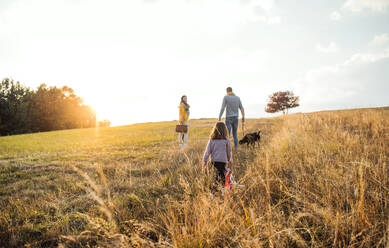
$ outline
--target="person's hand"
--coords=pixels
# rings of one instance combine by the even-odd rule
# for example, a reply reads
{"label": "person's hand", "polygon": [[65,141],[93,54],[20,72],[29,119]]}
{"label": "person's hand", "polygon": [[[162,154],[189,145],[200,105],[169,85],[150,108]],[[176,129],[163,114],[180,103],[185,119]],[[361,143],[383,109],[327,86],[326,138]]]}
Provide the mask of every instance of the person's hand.
{"label": "person's hand", "polygon": [[204,162],[202,166],[202,170],[203,172],[206,168],[207,170],[207,162]]}
{"label": "person's hand", "polygon": [[245,120],[245,117],[242,117],[242,121],[244,124]]}

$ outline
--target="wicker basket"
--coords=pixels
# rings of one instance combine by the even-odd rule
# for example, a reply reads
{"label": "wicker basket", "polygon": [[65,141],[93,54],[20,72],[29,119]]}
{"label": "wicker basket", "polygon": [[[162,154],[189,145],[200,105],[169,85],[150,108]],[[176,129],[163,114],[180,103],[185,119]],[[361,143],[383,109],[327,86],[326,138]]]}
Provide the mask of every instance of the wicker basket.
{"label": "wicker basket", "polygon": [[176,132],[179,133],[186,133],[188,130],[188,126],[186,125],[176,125]]}

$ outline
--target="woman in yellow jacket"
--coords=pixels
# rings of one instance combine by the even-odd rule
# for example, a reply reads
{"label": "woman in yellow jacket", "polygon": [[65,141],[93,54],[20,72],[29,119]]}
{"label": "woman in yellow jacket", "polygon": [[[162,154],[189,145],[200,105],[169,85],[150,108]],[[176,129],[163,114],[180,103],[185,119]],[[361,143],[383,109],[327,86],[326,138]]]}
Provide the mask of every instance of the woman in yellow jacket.
{"label": "woman in yellow jacket", "polygon": [[[189,126],[189,123],[188,123],[190,111],[189,110],[190,106],[187,102],[187,96],[185,95],[184,94],[181,98],[181,100],[179,108],[179,122],[181,125],[185,125]],[[182,148],[182,147],[187,145],[188,139],[188,131],[185,133],[179,133],[179,147]],[[187,131],[189,129],[188,127]]]}

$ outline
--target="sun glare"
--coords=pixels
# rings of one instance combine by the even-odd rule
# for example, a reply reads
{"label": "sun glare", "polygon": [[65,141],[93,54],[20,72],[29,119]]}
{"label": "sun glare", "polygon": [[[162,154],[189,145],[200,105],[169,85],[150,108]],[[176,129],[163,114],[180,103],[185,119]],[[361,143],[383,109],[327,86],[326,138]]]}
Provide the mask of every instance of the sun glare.
{"label": "sun glare", "polygon": [[128,105],[124,103],[120,103],[120,101],[114,97],[100,97],[99,94],[91,94],[86,96],[84,101],[86,105],[90,105],[94,109],[96,113],[97,121],[109,120],[111,122],[111,126],[114,126],[130,124],[135,122],[134,116],[129,115],[125,110]]}
{"label": "sun glare", "polygon": [[109,105],[110,101],[101,98],[95,95],[92,94],[86,97],[85,98],[85,102],[86,104],[91,106],[96,112],[97,120],[100,121],[106,119],[110,120],[110,118],[114,112],[115,107]]}

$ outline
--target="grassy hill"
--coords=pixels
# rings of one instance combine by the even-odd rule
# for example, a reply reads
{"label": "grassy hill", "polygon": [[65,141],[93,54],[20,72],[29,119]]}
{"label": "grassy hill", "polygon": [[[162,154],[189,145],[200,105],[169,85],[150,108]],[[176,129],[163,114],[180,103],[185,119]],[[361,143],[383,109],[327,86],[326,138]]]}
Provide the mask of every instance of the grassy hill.
{"label": "grassy hill", "polygon": [[173,122],[150,123],[108,128],[71,130],[4,137],[0,137],[0,247],[247,247],[384,247],[389,244],[389,108],[379,108],[289,115],[284,117],[248,120],[246,131],[262,129],[262,139],[260,148],[241,148],[233,151],[232,166],[235,178],[245,187],[235,187],[229,198],[209,197],[209,189],[213,179],[213,170],[208,174],[201,171],[201,158],[211,129],[216,120],[192,120],[190,130],[190,146],[183,152],[179,151]]}

